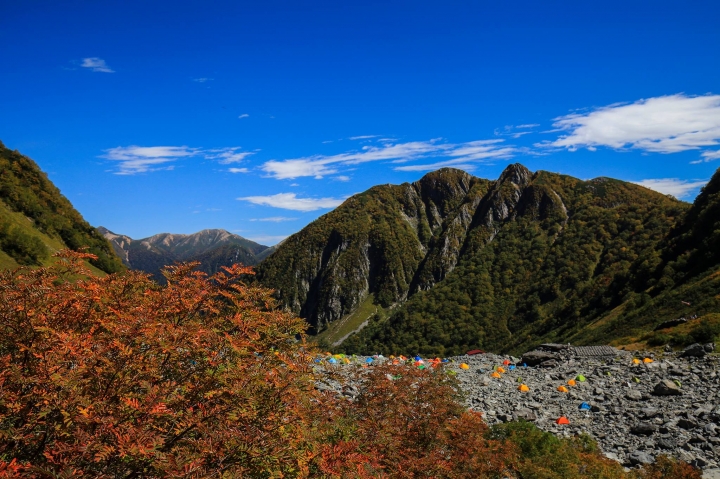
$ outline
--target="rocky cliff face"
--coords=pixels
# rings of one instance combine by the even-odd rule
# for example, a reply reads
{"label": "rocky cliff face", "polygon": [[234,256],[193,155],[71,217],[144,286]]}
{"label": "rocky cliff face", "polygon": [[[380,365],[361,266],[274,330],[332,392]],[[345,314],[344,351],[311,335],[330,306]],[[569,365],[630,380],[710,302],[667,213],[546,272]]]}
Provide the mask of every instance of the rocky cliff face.
{"label": "rocky cliff face", "polygon": [[440,351],[443,347],[421,346],[438,342],[462,349],[465,342],[474,346],[503,344],[520,331],[536,329],[542,335],[562,326],[556,315],[572,317],[573,328],[583,322],[577,318],[617,301],[603,296],[624,294],[608,287],[614,277],[626,273],[630,264],[644,251],[652,251],[688,205],[632,184],[604,178],[586,181],[546,172],[533,173],[520,164],[512,164],[494,181],[484,180],[455,169],[440,169],[411,184],[378,186],[356,196],[286,240],[273,255],[258,266],[258,280],[275,289],[282,303],[308,320],[316,332],[353,311],[372,293],[378,306],[399,306],[380,332],[370,327],[358,347],[380,347],[393,337],[407,335],[407,342],[422,351]]}
{"label": "rocky cliff face", "polygon": [[237,263],[248,265],[256,265],[260,260],[262,255],[269,248],[220,229],[207,229],[191,235],[163,233],[139,240],[134,240],[127,236],[114,233],[100,226],[97,230],[109,241],[126,266],[149,273],[157,280],[162,281],[161,269],[176,262],[187,261],[197,261],[201,263],[199,269],[210,274],[214,273],[222,267]]}

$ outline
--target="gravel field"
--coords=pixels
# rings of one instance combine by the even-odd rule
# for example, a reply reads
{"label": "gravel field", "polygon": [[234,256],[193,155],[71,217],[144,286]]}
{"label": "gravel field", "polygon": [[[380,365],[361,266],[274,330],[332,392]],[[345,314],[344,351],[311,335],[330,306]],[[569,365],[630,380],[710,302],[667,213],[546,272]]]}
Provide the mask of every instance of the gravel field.
{"label": "gravel field", "polygon": [[[459,379],[468,407],[481,412],[490,425],[516,419],[532,420],[539,428],[563,436],[587,433],[596,440],[605,454],[629,467],[652,461],[656,455],[665,454],[682,459],[703,469],[705,478],[720,478],[720,357],[710,353],[715,345],[695,345],[682,352],[655,353],[622,351],[607,347],[592,348],[575,348],[564,345],[549,345],[542,350],[527,353],[522,358],[485,354],[447,358],[444,367]],[[333,369],[346,371],[351,379],[368,357],[353,357],[347,365],[340,359]],[[336,390],[340,394],[352,396],[358,391],[352,383],[344,388],[332,381],[319,381],[318,388]],[[329,366],[326,359],[317,365],[318,373]],[[389,359],[375,356],[369,366]],[[568,418],[569,424],[556,424],[560,417]],[[518,389],[525,384],[529,390],[524,392]],[[567,392],[557,390],[562,386]]]}

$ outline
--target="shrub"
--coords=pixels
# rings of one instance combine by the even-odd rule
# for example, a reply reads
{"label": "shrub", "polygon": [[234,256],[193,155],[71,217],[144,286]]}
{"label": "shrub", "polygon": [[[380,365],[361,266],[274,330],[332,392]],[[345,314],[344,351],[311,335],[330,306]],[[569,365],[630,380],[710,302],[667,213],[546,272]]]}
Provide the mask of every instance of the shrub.
{"label": "shrub", "polygon": [[208,279],[188,264],[167,269],[168,284],[162,288],[137,272],[97,279],[81,266],[87,254],[65,253],[65,261],[57,267],[0,272],[0,474],[36,477],[87,475],[93,477],[152,477],[228,475],[251,477],[272,477],[296,473],[306,467],[313,394],[308,354],[294,338],[306,328],[302,319],[272,309],[269,290],[246,286],[239,277],[252,271],[237,265]]}

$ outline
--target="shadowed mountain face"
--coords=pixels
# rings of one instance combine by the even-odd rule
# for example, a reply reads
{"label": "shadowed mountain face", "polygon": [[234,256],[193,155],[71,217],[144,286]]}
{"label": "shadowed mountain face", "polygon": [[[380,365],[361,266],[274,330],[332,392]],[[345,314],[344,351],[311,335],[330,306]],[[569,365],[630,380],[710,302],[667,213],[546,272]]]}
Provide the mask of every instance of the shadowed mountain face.
{"label": "shadowed mountain face", "polygon": [[163,233],[143,239],[134,240],[127,236],[114,233],[103,227],[97,228],[111,244],[126,266],[149,273],[158,281],[165,281],[159,271],[165,266],[184,261],[201,261],[199,269],[210,274],[217,272],[222,266],[229,266],[235,263],[241,263],[245,265],[255,265],[262,259],[269,248],[223,230],[211,229],[188,235]]}
{"label": "shadowed mountain face", "polygon": [[[517,350],[544,340],[606,341],[632,333],[633,327],[608,329],[606,317],[618,308],[639,309],[638,299],[650,281],[667,283],[659,269],[671,251],[692,228],[682,222],[690,205],[636,185],[607,178],[586,181],[542,171],[532,173],[520,164],[510,165],[496,181],[480,179],[458,170],[441,169],[412,184],[378,186],[356,196],[286,240],[273,255],[258,266],[258,278],[264,285],[277,289],[280,302],[306,318],[317,332],[354,311],[372,293],[378,306],[393,308],[388,320],[377,318],[342,344],[346,351],[421,352],[427,354],[456,354],[478,346],[498,350]],[[641,330],[658,319],[635,322]],[[672,316],[678,312],[669,310],[662,314]],[[712,248],[707,240],[702,248]]]}

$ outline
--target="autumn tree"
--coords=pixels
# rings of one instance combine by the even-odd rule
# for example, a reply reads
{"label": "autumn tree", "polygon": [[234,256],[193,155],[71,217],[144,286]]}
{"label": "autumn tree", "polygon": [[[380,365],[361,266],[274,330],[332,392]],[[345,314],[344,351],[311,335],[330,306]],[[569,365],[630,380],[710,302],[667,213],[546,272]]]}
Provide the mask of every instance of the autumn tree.
{"label": "autumn tree", "polygon": [[64,260],[57,267],[0,272],[0,470],[5,476],[50,477],[90,476],[95,477],[272,477],[303,475],[308,460],[308,433],[314,396],[308,353],[296,338],[306,327],[300,318],[275,310],[268,290],[246,285],[241,279],[252,271],[236,265],[209,278],[193,269],[192,263],[167,269],[167,286],[159,286],[138,272],[95,278],[81,264],[92,255],[64,252]]}

